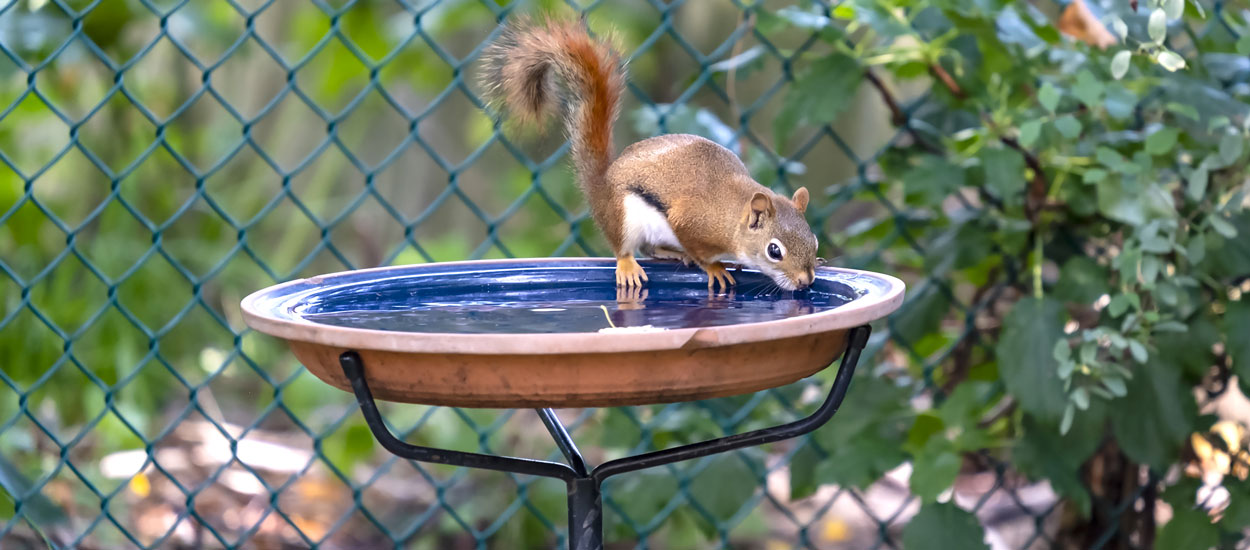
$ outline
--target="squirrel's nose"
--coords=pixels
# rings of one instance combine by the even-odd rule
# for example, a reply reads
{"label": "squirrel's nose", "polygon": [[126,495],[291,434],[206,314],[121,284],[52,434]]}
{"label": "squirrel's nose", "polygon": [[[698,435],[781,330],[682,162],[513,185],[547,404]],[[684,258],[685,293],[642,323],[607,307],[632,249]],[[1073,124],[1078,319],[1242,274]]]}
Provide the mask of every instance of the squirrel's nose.
{"label": "squirrel's nose", "polygon": [[799,275],[796,280],[797,285],[797,289],[801,290],[806,288],[810,286],[814,281],[814,276],[808,273],[804,273]]}

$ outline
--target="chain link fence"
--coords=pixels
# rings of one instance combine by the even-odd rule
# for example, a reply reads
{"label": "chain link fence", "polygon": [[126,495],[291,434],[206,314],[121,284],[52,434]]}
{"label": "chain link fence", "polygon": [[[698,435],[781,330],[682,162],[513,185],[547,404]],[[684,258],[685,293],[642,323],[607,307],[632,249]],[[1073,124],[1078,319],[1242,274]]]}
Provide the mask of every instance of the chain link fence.
{"label": "chain link fence", "polygon": [[[0,15],[0,253],[0,546],[7,548],[541,548],[564,544],[564,492],[559,482],[412,463],[392,458],[374,444],[350,396],[316,381],[276,342],[245,329],[237,304],[245,294],[277,282],[342,269],[471,258],[606,254],[573,181],[559,134],[507,135],[484,114],[475,75],[477,57],[515,7],[477,0],[320,2],[23,0],[6,2]],[[914,230],[931,221],[908,207],[876,167],[880,154],[942,134],[916,117],[937,108],[927,86],[885,82],[873,75],[850,90],[853,107],[828,126],[772,135],[799,55],[820,46],[816,33],[766,33],[780,5],[652,0],[537,7],[582,11],[597,31],[615,24],[629,50],[631,76],[617,145],[662,132],[697,132],[735,149],[764,184],[789,191],[803,184],[815,191],[809,214],[832,264],[895,273],[908,281],[908,302],[890,322],[878,327],[844,410],[926,403],[945,394],[935,369],[987,351],[977,320],[1020,275],[1011,261],[975,296],[942,277],[927,277],[924,259],[944,249]],[[920,505],[908,491],[906,464],[858,489],[816,482],[803,472],[864,457],[840,454],[839,422],[855,422],[839,412],[832,429],[802,440],[632,475],[607,483],[607,536],[612,548],[900,548],[900,531]],[[560,412],[595,461],[769,425],[805,414],[832,373],[760,394],[678,405]],[[977,514],[994,548],[1047,548],[1066,513],[1049,484],[1029,482],[985,450],[957,480],[954,501]],[[409,406],[384,407],[390,423],[415,443],[472,451],[558,458],[533,413]],[[940,322],[942,338],[922,337],[921,325]],[[827,17],[835,6],[823,6],[810,17]]]}

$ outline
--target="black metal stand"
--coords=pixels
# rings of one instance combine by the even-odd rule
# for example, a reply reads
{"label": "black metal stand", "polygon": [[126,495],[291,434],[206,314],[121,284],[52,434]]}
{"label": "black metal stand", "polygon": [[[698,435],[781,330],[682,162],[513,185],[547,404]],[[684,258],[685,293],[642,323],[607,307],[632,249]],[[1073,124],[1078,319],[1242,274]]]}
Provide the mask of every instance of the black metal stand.
{"label": "black metal stand", "polygon": [[603,508],[600,488],[604,480],[615,475],[796,437],[817,429],[832,418],[846,395],[857,363],[870,334],[869,326],[852,328],[847,337],[847,347],[835,379],[823,404],[810,416],[783,425],[609,461],[589,470],[580,452],[551,408],[535,409],[567,460],[568,464],[547,461],[437,449],[413,445],[401,441],[386,427],[363,375],[363,365],[358,353],[347,351],[339,357],[345,375],[350,382],[368,426],[381,445],[396,456],[411,460],[555,478],[565,481],[568,489],[569,524],[569,550],[601,550],[603,546]]}

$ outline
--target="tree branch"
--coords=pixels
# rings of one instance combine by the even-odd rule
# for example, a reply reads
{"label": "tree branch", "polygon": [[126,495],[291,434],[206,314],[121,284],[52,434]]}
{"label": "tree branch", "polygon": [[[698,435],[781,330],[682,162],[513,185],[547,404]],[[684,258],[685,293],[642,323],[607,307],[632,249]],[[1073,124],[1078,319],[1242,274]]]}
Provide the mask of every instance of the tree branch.
{"label": "tree branch", "polygon": [[966,94],[950,74],[939,63],[935,62],[929,65],[929,70],[930,74],[943,84],[955,97],[962,100],[966,98]]}
{"label": "tree branch", "polygon": [[1023,156],[1028,167],[1034,172],[1027,190],[1025,206],[1026,217],[1032,222],[1036,222],[1038,215],[1045,205],[1045,201],[1048,190],[1048,184],[1042,164],[1036,155],[1019,144],[1015,138],[1007,137],[1000,137],[1000,141],[1006,146],[1020,152]]}
{"label": "tree branch", "polygon": [[898,101],[885,85],[883,81],[870,69],[865,69],[864,77],[878,92],[883,102],[891,114],[891,123],[897,127],[904,128],[913,139],[918,147],[931,154],[942,154],[942,149],[926,140],[915,128],[910,125],[908,116],[903,110]]}

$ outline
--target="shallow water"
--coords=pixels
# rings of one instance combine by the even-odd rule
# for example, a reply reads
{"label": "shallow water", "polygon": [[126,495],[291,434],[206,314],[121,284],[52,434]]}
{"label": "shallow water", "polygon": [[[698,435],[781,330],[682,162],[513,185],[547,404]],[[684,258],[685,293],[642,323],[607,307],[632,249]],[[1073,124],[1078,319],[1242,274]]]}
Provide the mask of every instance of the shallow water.
{"label": "shallow water", "polygon": [[[641,297],[619,295],[611,281],[560,281],[525,279],[442,278],[436,281],[422,278],[391,279],[332,288],[307,297],[291,313],[310,321],[333,326],[393,331],[451,333],[532,333],[595,332],[604,328],[649,326],[670,329],[717,326],[775,320],[833,309],[850,302],[856,293],[847,285],[831,280],[819,280],[811,289],[795,292],[764,292],[773,287],[757,275],[742,273],[733,294],[710,296],[704,281],[658,282],[653,280]],[[607,307],[610,323],[601,306]]]}

